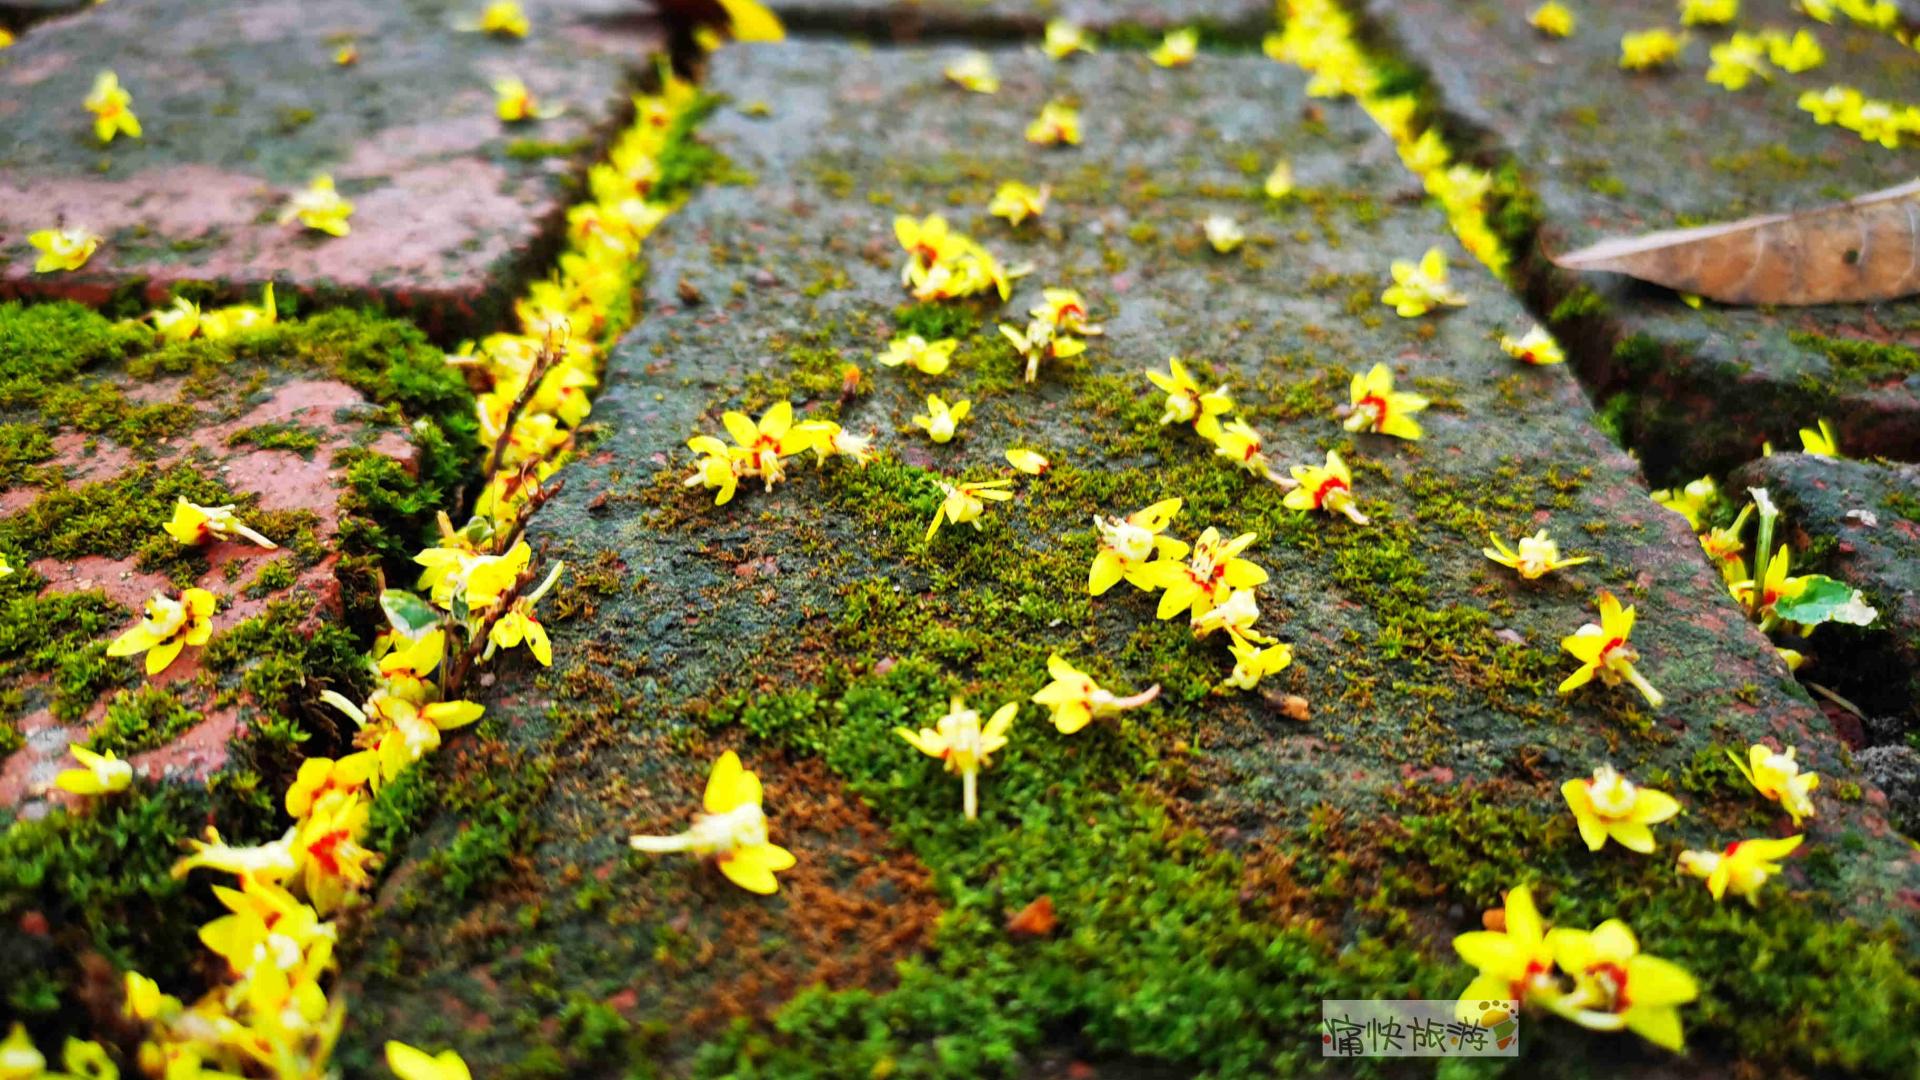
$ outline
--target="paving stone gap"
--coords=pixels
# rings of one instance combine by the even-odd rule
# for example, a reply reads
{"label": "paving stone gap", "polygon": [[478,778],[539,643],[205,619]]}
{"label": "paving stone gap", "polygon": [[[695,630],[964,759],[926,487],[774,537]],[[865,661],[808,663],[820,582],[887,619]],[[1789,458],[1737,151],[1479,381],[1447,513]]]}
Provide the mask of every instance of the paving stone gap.
{"label": "paving stone gap", "polygon": [[[266,281],[328,303],[379,303],[447,338],[499,326],[525,277],[546,268],[584,169],[631,114],[630,91],[664,41],[658,27],[622,0],[526,0],[525,8],[539,32],[517,41],[457,30],[480,6],[451,0],[424,4],[338,3],[319,9],[291,0],[212,4],[196,0],[118,0],[36,26],[0,58],[0,228],[0,297],[60,297],[98,304],[126,291],[158,303],[177,285],[208,282],[219,296],[254,300]],[[276,220],[290,196],[326,172],[354,207],[349,237],[324,237]],[[98,72],[110,69],[130,93],[145,136],[99,145],[81,104]],[[84,269],[37,275],[27,234],[62,222],[96,231],[105,241]],[[541,102],[565,111],[537,123],[505,124],[495,117],[493,82],[510,76],[522,79]],[[347,66],[334,59],[349,44],[359,57]]]}
{"label": "paving stone gap", "polygon": [[[719,51],[706,87],[729,101],[702,128],[738,179],[702,190],[648,239],[645,315],[612,352],[593,418],[605,431],[528,533],[575,576],[550,620],[557,667],[501,679],[484,723],[432,762],[436,797],[344,956],[351,1011],[339,1062],[366,1068],[389,1037],[424,1045],[453,1036],[476,1070],[549,1059],[594,1073],[593,1049],[554,1049],[553,1026],[515,1004],[560,992],[617,1015],[663,1071],[682,1069],[739,1014],[758,1025],[809,980],[886,994],[938,933],[946,950],[1003,948],[1002,921],[1044,889],[1081,898],[1069,934],[995,960],[1055,988],[1123,981],[1132,956],[1167,956],[1169,979],[1248,962],[1253,953],[1213,954],[1211,930],[1260,919],[1262,941],[1324,934],[1332,980],[1355,995],[1459,991],[1448,942],[1524,876],[1546,883],[1557,918],[1591,926],[1625,895],[1653,950],[1713,979],[1729,1002],[1756,1001],[1735,963],[1758,924],[1672,875],[1674,845],[1717,848],[1776,820],[1724,765],[1724,748],[1777,738],[1839,791],[1804,828],[1819,855],[1761,919],[1908,919],[1920,866],[1838,734],[1732,602],[1682,519],[1650,501],[1635,461],[1607,438],[1570,370],[1515,366],[1497,346],[1532,318],[1460,248],[1387,142],[1352,103],[1309,99],[1301,72],[1254,56],[1206,56],[1178,71],[1117,51],[1054,66],[1032,49],[994,49],[1000,93],[967,95],[940,74],[964,48],[882,49],[811,41]],[[1184,496],[1172,534],[1256,532],[1263,625],[1295,645],[1295,665],[1253,694],[1216,689],[1232,660],[1126,585],[1089,600],[1090,518]],[[1165,687],[1154,707],[1066,739],[1027,706],[1001,764],[983,774],[978,840],[957,846],[958,784],[887,730],[934,720],[952,689],[981,706],[1030,696],[1055,649],[1115,688]],[[1283,508],[1280,491],[1219,461],[1191,431],[1157,425],[1163,399],[1143,378],[1175,353],[1232,390],[1278,466],[1346,456],[1371,527]],[[1204,928],[1155,873],[1107,895],[1065,853],[1148,833],[1047,816],[1066,797],[1148,802],[1246,865],[1246,889]],[[633,855],[623,838],[683,827],[712,757],[734,747],[766,778],[773,836],[800,856],[778,897],[750,897],[691,860]],[[748,480],[728,506],[682,484],[690,434],[719,433],[722,409],[760,413],[777,400],[877,439],[873,465],[796,460],[773,493]],[[1689,806],[1645,861],[1592,857],[1577,843],[1557,786],[1609,760],[1633,775],[1664,777]],[[1010,298],[917,306],[901,287],[893,215],[940,212],[1026,275]],[[1601,588],[1640,607],[1633,642],[1669,703],[1651,711],[1626,687],[1554,694],[1575,664],[1558,640],[1591,619]],[[995,323],[1019,323],[1046,285],[1081,289],[1107,333],[1028,383]],[[1433,402],[1418,444],[1342,432],[1349,376],[1379,362]],[[1323,987],[1299,970],[1238,982],[1242,1008],[1191,1051],[1198,1061],[1248,1032],[1293,1046],[1292,1011]],[[1002,453],[1036,448],[1054,463],[983,520],[921,541],[944,480],[1011,475]],[[1467,307],[1406,320],[1378,302],[1390,261],[1446,251]],[[1155,1055],[1150,1018],[1059,993],[1076,1013],[1028,1019],[1094,1033],[1088,1055]],[[1490,530],[1509,539],[1543,528],[1592,562],[1529,586],[1480,555]],[[891,335],[909,328],[961,337],[952,372],[937,378],[872,363]],[[1724,1013],[1694,1060],[1726,1068],[1788,1022]],[[1045,102],[1062,96],[1083,103],[1082,146],[1035,148],[1021,134]],[[984,211],[999,181],[1052,185],[1046,214],[1016,232]],[[909,423],[929,392],[974,402],[956,440],[935,447]],[[1569,1058],[1648,1067],[1633,1041],[1553,1027]],[[1050,880],[1013,869],[1022,828],[1064,853]],[[1355,947],[1390,912],[1395,959],[1370,970]],[[1201,235],[1212,213],[1244,225],[1246,245],[1222,256]],[[1261,181],[1279,158],[1292,161],[1298,195],[1269,203]],[[933,1041],[910,1016],[893,1016],[890,1038]],[[802,1036],[759,1026],[768,1053]],[[1775,1054],[1801,1061],[1820,1033]]]}
{"label": "paving stone gap", "polygon": [[[1618,427],[1658,483],[1725,470],[1757,456],[1763,440],[1796,447],[1795,430],[1823,417],[1834,420],[1849,451],[1912,460],[1920,452],[1920,301],[1798,308],[1687,307],[1675,293],[1610,274],[1572,274],[1549,267],[1539,253],[1571,251],[1598,239],[1822,205],[1909,181],[1915,175],[1913,149],[1887,150],[1835,125],[1821,126],[1796,105],[1801,93],[1844,83],[1874,97],[1908,102],[1920,77],[1920,55],[1888,35],[1837,18],[1831,26],[1808,20],[1783,0],[1746,0],[1734,25],[1692,27],[1687,46],[1672,70],[1634,74],[1619,69],[1621,35],[1662,25],[1680,33],[1675,4],[1662,0],[1577,5],[1578,26],[1568,39],[1548,39],[1527,23],[1535,4],[1522,0],[1370,0],[1363,5],[1380,46],[1426,72],[1435,101],[1462,130],[1479,133],[1480,157],[1515,159],[1538,205],[1539,231],[1516,271],[1532,307],[1551,316],[1608,422]],[[1811,32],[1826,52],[1825,64],[1797,75],[1780,71],[1735,93],[1706,81],[1709,46],[1764,28]]]}

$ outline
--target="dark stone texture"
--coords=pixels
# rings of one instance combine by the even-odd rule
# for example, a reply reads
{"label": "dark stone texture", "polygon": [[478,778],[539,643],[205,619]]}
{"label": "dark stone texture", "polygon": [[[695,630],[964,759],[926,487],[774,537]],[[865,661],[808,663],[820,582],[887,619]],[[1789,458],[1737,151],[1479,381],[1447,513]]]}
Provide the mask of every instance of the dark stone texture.
{"label": "dark stone texture", "polygon": [[[1550,268],[1538,252],[1566,252],[1601,238],[1817,206],[1908,181],[1914,174],[1915,148],[1887,150],[1837,126],[1820,126],[1796,105],[1800,93],[1843,82],[1875,97],[1911,102],[1920,72],[1920,55],[1887,36],[1840,20],[1828,27],[1800,16],[1783,0],[1746,0],[1734,27],[1695,27],[1677,67],[1661,73],[1627,73],[1617,67],[1622,33],[1658,26],[1679,30],[1672,0],[1577,4],[1577,31],[1568,39],[1545,39],[1525,21],[1533,0],[1376,0],[1366,5],[1386,45],[1429,73],[1440,104],[1489,156],[1511,154],[1538,200],[1537,250],[1522,254],[1520,276],[1539,311],[1550,311],[1589,288],[1588,316],[1574,319],[1571,303],[1558,324],[1598,401],[1624,393],[1616,412],[1651,474],[1659,481],[1730,467],[1755,455],[1763,439],[1790,443],[1792,431],[1824,415],[1839,424],[1845,443],[1863,453],[1920,457],[1920,363],[1889,371],[1832,358],[1819,340],[1920,343],[1920,301],[1791,309],[1689,308],[1674,293],[1615,275],[1575,275]],[[1762,27],[1811,30],[1828,55],[1825,65],[1732,93],[1705,80],[1709,46]]]}
{"label": "dark stone texture", "polygon": [[[104,6],[37,26],[0,59],[0,259],[0,296],[60,296],[98,303],[119,289],[137,288],[154,301],[180,281],[211,281],[228,295],[252,298],[269,279],[330,301],[381,302],[448,336],[498,324],[522,277],[548,259],[585,161],[631,112],[628,91],[659,39],[634,6],[611,0],[533,0],[526,5],[534,28],[525,40],[499,40],[455,27],[478,14],[480,3],[201,3],[194,0],[116,0]],[[275,221],[290,196],[325,171],[355,206],[350,237],[330,238]],[[81,103],[98,71],[111,68],[130,92],[145,138],[99,145]],[[89,264],[75,273],[35,274],[27,234],[64,218],[106,238]],[[535,123],[506,126],[494,117],[493,79],[519,76],[543,102],[566,107],[562,116]],[[347,39],[359,48],[356,64],[336,66],[334,52]]]}
{"label": "dark stone texture", "polygon": [[1872,747],[1861,752],[1858,757],[1863,774],[1887,795],[1889,818],[1908,835],[1920,834],[1920,752],[1908,745]]}
{"label": "dark stone texture", "polygon": [[1252,40],[1274,26],[1274,5],[1263,0],[772,0],[771,6],[793,29],[867,33],[902,41],[953,35],[1002,37],[1039,35],[1048,20],[1061,17],[1097,34],[1157,33],[1186,26],[1198,27],[1217,38]]}

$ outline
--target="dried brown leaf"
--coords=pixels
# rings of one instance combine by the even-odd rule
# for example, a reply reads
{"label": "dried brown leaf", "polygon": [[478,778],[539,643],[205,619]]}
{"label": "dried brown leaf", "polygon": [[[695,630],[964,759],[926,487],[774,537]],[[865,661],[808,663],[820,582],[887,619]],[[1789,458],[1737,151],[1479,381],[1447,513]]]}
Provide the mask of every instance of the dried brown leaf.
{"label": "dried brown leaf", "polygon": [[1610,239],[1551,259],[1556,265],[1571,270],[1615,272],[1728,304],[1793,306],[1830,303],[1863,303],[1893,299],[1920,292],[1920,179],[1843,203],[1787,214],[1763,215],[1729,223]]}

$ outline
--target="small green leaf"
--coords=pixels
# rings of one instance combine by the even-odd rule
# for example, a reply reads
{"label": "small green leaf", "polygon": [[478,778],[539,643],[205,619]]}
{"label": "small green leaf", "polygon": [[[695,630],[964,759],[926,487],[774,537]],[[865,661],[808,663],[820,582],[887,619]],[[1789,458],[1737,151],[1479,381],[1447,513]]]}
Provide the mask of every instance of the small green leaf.
{"label": "small green leaf", "polygon": [[1836,622],[1861,626],[1870,625],[1878,615],[1877,610],[1866,604],[1859,590],[1825,576],[1816,574],[1803,577],[1804,586],[1798,595],[1790,598],[1782,598],[1775,603],[1773,610],[1781,619],[1810,626],[1828,622]]}
{"label": "small green leaf", "polygon": [[441,615],[428,602],[413,593],[401,590],[384,590],[380,597],[381,606],[393,628],[405,638],[414,639],[439,625]]}

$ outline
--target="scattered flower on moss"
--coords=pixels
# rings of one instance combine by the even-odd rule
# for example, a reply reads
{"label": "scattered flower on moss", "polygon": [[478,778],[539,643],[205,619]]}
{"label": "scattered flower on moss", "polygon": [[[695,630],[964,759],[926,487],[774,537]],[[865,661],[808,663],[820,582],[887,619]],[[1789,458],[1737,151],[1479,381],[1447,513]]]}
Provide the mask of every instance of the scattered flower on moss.
{"label": "scattered flower on moss", "polygon": [[1168,68],[1188,65],[1196,58],[1199,39],[1198,31],[1191,28],[1182,28],[1169,31],[1165,34],[1161,43],[1149,53],[1150,60],[1159,67]]}
{"label": "scattered flower on moss", "polygon": [[1088,590],[1091,596],[1100,596],[1124,578],[1143,590],[1156,587],[1138,573],[1155,558],[1177,560],[1185,557],[1189,549],[1183,542],[1162,535],[1182,506],[1180,497],[1157,502],[1122,518],[1106,518],[1095,514],[1093,521],[1100,544],[1090,567]]}
{"label": "scattered flower on moss", "polygon": [[1031,382],[1036,380],[1040,364],[1047,359],[1066,359],[1086,352],[1086,342],[1065,332],[1055,323],[1043,317],[1037,316],[1031,319],[1024,330],[1009,324],[999,324],[999,331],[1025,360],[1024,381]]}
{"label": "scattered flower on moss", "polygon": [[1704,880],[1715,901],[1722,900],[1726,893],[1745,898],[1752,905],[1757,906],[1759,889],[1782,869],[1779,861],[1799,847],[1805,836],[1798,835],[1784,838],[1753,838],[1730,843],[1722,851],[1684,850],[1677,861],[1680,869]]}
{"label": "scattered flower on moss", "polygon": [[269,282],[263,288],[262,302],[257,305],[237,304],[202,310],[198,322],[200,336],[213,340],[222,339],[240,331],[274,325],[278,322],[273,283]]}
{"label": "scattered flower on moss", "polygon": [[1077,145],[1081,142],[1081,120],[1078,108],[1063,100],[1056,99],[1046,103],[1040,112],[1024,131],[1027,142],[1042,146]]}
{"label": "scattered flower on moss", "polygon": [[1565,356],[1561,347],[1551,334],[1541,326],[1535,325],[1519,339],[1503,334],[1500,344],[1507,355],[1523,363],[1536,366],[1557,364],[1565,361]]}
{"label": "scattered flower on moss", "polygon": [[1045,27],[1041,49],[1051,60],[1062,60],[1077,52],[1094,53],[1095,49],[1090,38],[1082,28],[1066,20],[1057,18],[1049,21]]}
{"label": "scattered flower on moss", "polygon": [[1624,33],[1621,39],[1621,54],[1619,65],[1623,70],[1643,72],[1671,66],[1678,58],[1685,45],[1685,39],[1664,28],[1652,28],[1644,30]]}
{"label": "scattered flower on moss", "polygon": [[1226,681],[1227,685],[1246,690],[1255,689],[1262,678],[1283,671],[1292,663],[1292,646],[1284,643],[1262,644],[1234,633],[1229,643],[1230,650],[1235,660],[1235,665]]}
{"label": "scattered flower on moss", "polygon": [[86,229],[74,227],[63,227],[36,231],[28,235],[29,244],[40,252],[34,267],[35,273],[46,273],[78,270],[88,262],[101,242],[101,238]]}
{"label": "scattered flower on moss", "polygon": [[975,295],[992,289],[1005,301],[1011,291],[1011,279],[1025,272],[1024,268],[1012,271],[1003,268],[990,252],[966,235],[952,229],[942,215],[932,214],[921,220],[902,214],[894,219],[894,233],[908,256],[901,270],[901,281],[919,300],[943,300]]}
{"label": "scattered flower on moss", "polygon": [[1196,640],[1203,639],[1218,631],[1224,631],[1234,640],[1265,644],[1274,640],[1255,629],[1260,615],[1256,596],[1252,588],[1232,588],[1225,599],[1202,612],[1192,612],[1189,617],[1190,628]]}
{"label": "scattered flower on moss", "polygon": [[972,403],[968,400],[958,400],[950,405],[937,394],[929,394],[926,400],[927,413],[915,415],[912,419],[913,424],[927,432],[932,441],[938,444],[948,443],[954,436],[958,426],[969,414]]}
{"label": "scattered flower on moss", "polygon": [[1250,589],[1268,580],[1268,572],[1240,555],[1259,538],[1254,532],[1243,533],[1231,539],[1223,539],[1217,529],[1209,526],[1184,555],[1161,553],[1159,558],[1128,575],[1135,584],[1162,590],[1155,617],[1166,621],[1188,611],[1192,619],[1203,615],[1227,599],[1235,589]]}
{"label": "scattered flower on moss", "polygon": [[1686,970],[1669,961],[1641,953],[1636,938],[1624,922],[1611,918],[1589,932],[1556,927],[1547,934],[1546,942],[1560,968],[1573,982],[1572,991],[1547,999],[1551,1011],[1593,1031],[1628,1030],[1676,1054],[1684,1050],[1684,1038],[1677,1006],[1694,1001],[1699,993],[1697,982]]}
{"label": "scattered flower on moss", "polygon": [[530,30],[530,21],[520,3],[515,0],[496,0],[485,6],[473,28],[483,33],[501,37],[525,38]]}
{"label": "scattered flower on moss", "polygon": [[969,91],[984,94],[995,94],[1000,87],[1000,80],[987,53],[975,50],[967,52],[948,64],[943,72],[946,79]]}
{"label": "scattered flower on moss", "polygon": [[308,187],[293,197],[278,219],[282,225],[297,220],[306,228],[338,237],[350,234],[349,218],[354,210],[353,204],[339,195],[330,175],[320,174],[311,181]]}
{"label": "scattered flower on moss", "polygon": [[510,77],[495,81],[493,85],[496,95],[496,116],[505,123],[517,123],[548,119],[559,115],[563,110],[559,107],[548,107],[538,102],[529,87],[520,78]]}
{"label": "scattered flower on moss", "polygon": [[239,521],[231,504],[213,507],[203,507],[180,497],[176,502],[172,518],[163,526],[166,532],[182,545],[199,545],[211,540],[230,540],[237,537],[269,550],[278,548],[274,542]]}
{"label": "scattered flower on moss", "polygon": [[1761,36],[1766,45],[1768,58],[1772,64],[1789,73],[1798,74],[1821,66],[1825,61],[1825,54],[1818,41],[1805,29],[1799,29],[1790,36],[1782,31],[1765,31]]}
{"label": "scattered flower on moss", "polygon": [[1680,0],[1680,18],[1683,25],[1723,25],[1731,22],[1738,16],[1739,0]]}
{"label": "scattered flower on moss", "polygon": [[1474,1009],[1476,1017],[1480,1001],[1512,1000],[1524,1003],[1546,1001],[1560,990],[1552,974],[1555,956],[1546,942],[1546,928],[1525,884],[1510,889],[1505,895],[1503,929],[1471,931],[1454,936],[1452,944],[1459,957],[1478,971],[1476,976],[1459,997],[1460,1010]]}
{"label": "scattered flower on moss", "polygon": [[910,366],[924,374],[937,375],[944,373],[950,365],[952,356],[959,343],[957,338],[945,338],[930,342],[918,334],[896,336],[876,358],[878,363],[886,367]]}
{"label": "scattered flower on moss", "polygon": [[390,1040],[385,1045],[385,1055],[388,1066],[399,1080],[471,1080],[471,1074],[468,1066],[457,1052],[449,1049],[433,1055],[404,1043]]}
{"label": "scattered flower on moss", "polygon": [[1393,307],[1400,317],[1411,318],[1425,314],[1437,306],[1461,306],[1467,302],[1466,296],[1450,288],[1447,257],[1439,247],[1428,249],[1418,264],[1402,260],[1394,260],[1390,268],[1394,283],[1385,290],[1381,297],[1382,302]]}
{"label": "scattered flower on moss", "polygon": [[206,644],[212,634],[211,617],[218,603],[212,593],[200,588],[187,588],[176,598],[157,592],[146,602],[144,620],[109,643],[107,655],[117,657],[146,653],[145,670],[149,676],[163,672],[187,645],[201,646]]}
{"label": "scattered flower on moss", "polygon": [[924,754],[942,760],[947,771],[960,774],[963,782],[963,812],[968,821],[978,819],[977,772],[991,764],[991,756],[1007,745],[1009,731],[1018,709],[1018,703],[1008,703],[1000,707],[983,726],[976,711],[966,707],[964,699],[955,694],[950,700],[948,712],[937,720],[935,728],[923,727],[916,731],[903,727],[894,728],[895,734]]}
{"label": "scattered flower on moss", "polygon": [[1678,489],[1662,489],[1651,492],[1651,496],[1655,502],[1683,516],[1696,531],[1700,528],[1702,516],[1718,499],[1717,485],[1711,476],[1704,476]]}
{"label": "scattered flower on moss", "polygon": [[1011,448],[1005,451],[1005,456],[1010,465],[1019,471],[1031,475],[1041,475],[1051,468],[1051,463],[1048,458],[1036,451],[1024,448]]}
{"label": "scattered flower on moss", "polygon": [[68,747],[70,753],[82,767],[78,769],[63,770],[55,777],[54,784],[64,791],[83,796],[93,796],[125,790],[131,783],[133,775],[131,763],[118,759],[110,749],[99,754],[77,743]]}
{"label": "scattered flower on moss", "polygon": [[1635,665],[1640,656],[1628,642],[1635,620],[1635,610],[1632,606],[1622,607],[1612,592],[1602,591],[1597,599],[1602,621],[1598,624],[1587,623],[1561,641],[1563,649],[1581,661],[1583,665],[1559,684],[1558,693],[1567,694],[1598,676],[1605,685],[1614,686],[1624,680],[1636,688],[1653,708],[1661,708],[1665,697],[1641,675]]}
{"label": "scattered flower on moss", "polygon": [[1014,483],[1010,478],[949,484],[943,481],[936,481],[943,493],[943,500],[923,539],[929,542],[944,523],[958,524],[972,523],[975,529],[981,528],[979,521],[987,501],[1002,502],[1012,499],[1013,493],[1005,489]]}
{"label": "scattered flower on moss", "polygon": [[333,54],[333,63],[340,67],[349,67],[357,63],[360,55],[357,46],[353,43],[349,42],[339,46]]}
{"label": "scattered flower on moss", "polygon": [[722,874],[739,887],[764,896],[778,892],[777,872],[792,868],[797,862],[791,851],[771,843],[762,804],[764,790],[757,775],[743,767],[736,753],[730,750],[717,759],[710,772],[703,800],[704,813],[697,815],[691,828],[671,837],[631,836],[628,842],[633,849],[647,853],[688,852],[697,856],[713,856]]}
{"label": "scattered flower on moss", "polygon": [[1159,422],[1163,425],[1174,423],[1192,423],[1203,438],[1214,439],[1220,432],[1219,417],[1232,410],[1233,402],[1225,384],[1211,391],[1203,391],[1179,357],[1173,356],[1168,359],[1169,371],[1165,374],[1154,371],[1145,372],[1147,379],[1167,395],[1164,410]]}
{"label": "scattered flower on moss", "polygon": [[1827,420],[1822,419],[1817,422],[1817,428],[1799,428],[1798,436],[1802,446],[1802,452],[1810,455],[1837,458],[1841,457],[1837,436],[1831,423]]}
{"label": "scattered flower on moss", "polygon": [[1729,91],[1738,91],[1746,87],[1756,78],[1771,82],[1772,70],[1768,63],[1766,44],[1761,38],[1737,31],[1728,41],[1712,46],[1709,51],[1711,65],[1706,74],[1707,81],[1723,87]]}
{"label": "scattered flower on moss", "polygon": [[1789,814],[1796,827],[1805,819],[1816,815],[1810,793],[1818,787],[1820,779],[1817,774],[1802,772],[1795,757],[1796,749],[1790,746],[1783,752],[1776,752],[1764,744],[1750,745],[1745,762],[1731,750],[1727,751],[1728,756],[1751,785],[1763,796],[1780,804]]}
{"label": "scattered flower on moss", "polygon": [[1048,659],[1048,671],[1052,681],[1031,697],[1032,701],[1051,710],[1051,719],[1060,734],[1073,735],[1095,719],[1118,715],[1122,711],[1142,706],[1154,700],[1161,690],[1158,684],[1140,693],[1125,697],[1114,695],[1055,652]]}
{"label": "scattered flower on moss", "polygon": [[1576,20],[1573,12],[1557,0],[1549,0],[1529,13],[1528,21],[1535,29],[1550,37],[1563,38],[1570,36],[1575,30]]}
{"label": "scattered flower on moss", "polygon": [[1488,534],[1493,547],[1483,549],[1483,554],[1491,560],[1514,569],[1526,580],[1536,580],[1554,570],[1591,561],[1591,557],[1585,556],[1562,559],[1556,543],[1544,528],[1531,536],[1518,540],[1517,551],[1508,548],[1497,534]]}
{"label": "scattered flower on moss", "polygon": [[100,72],[84,102],[86,110],[93,115],[95,135],[102,144],[111,143],[116,136],[123,134],[132,138],[141,138],[142,132],[141,125],[131,106],[131,94],[121,86],[115,73],[109,70]]}
{"label": "scattered flower on moss", "polygon": [[1038,189],[1018,181],[1006,181],[999,185],[989,204],[988,211],[993,216],[1004,218],[1012,226],[1018,226],[1030,218],[1037,219],[1043,214],[1048,204],[1051,190],[1050,185],[1042,184]]}
{"label": "scattered flower on moss", "polygon": [[1293,466],[1290,470],[1293,481],[1298,485],[1284,495],[1284,506],[1300,510],[1319,510],[1332,514],[1342,514],[1357,525],[1367,525],[1369,520],[1360,510],[1351,489],[1351,473],[1336,451],[1329,449],[1323,466]]}
{"label": "scattered flower on moss", "polygon": [[1561,787],[1562,794],[1574,815],[1581,837],[1591,851],[1600,851],[1610,839],[1635,852],[1646,854],[1655,850],[1651,826],[1668,820],[1680,812],[1680,803],[1668,794],[1640,787],[1607,764],[1596,768],[1590,778],[1568,780]]}
{"label": "scattered flower on moss", "polygon": [[1267,198],[1278,200],[1293,194],[1295,187],[1294,173],[1290,161],[1283,159],[1275,164],[1263,182],[1263,192]]}
{"label": "scattered flower on moss", "polygon": [[1217,253],[1231,253],[1242,245],[1246,238],[1245,232],[1236,220],[1226,215],[1216,213],[1208,216],[1203,223],[1203,230],[1208,242]]}
{"label": "scattered flower on moss", "polygon": [[1383,363],[1376,363],[1367,373],[1353,375],[1350,384],[1350,409],[1343,426],[1350,432],[1368,431],[1409,440],[1419,440],[1423,433],[1421,425],[1410,415],[1427,409],[1430,403],[1426,396],[1394,391],[1392,371]]}

